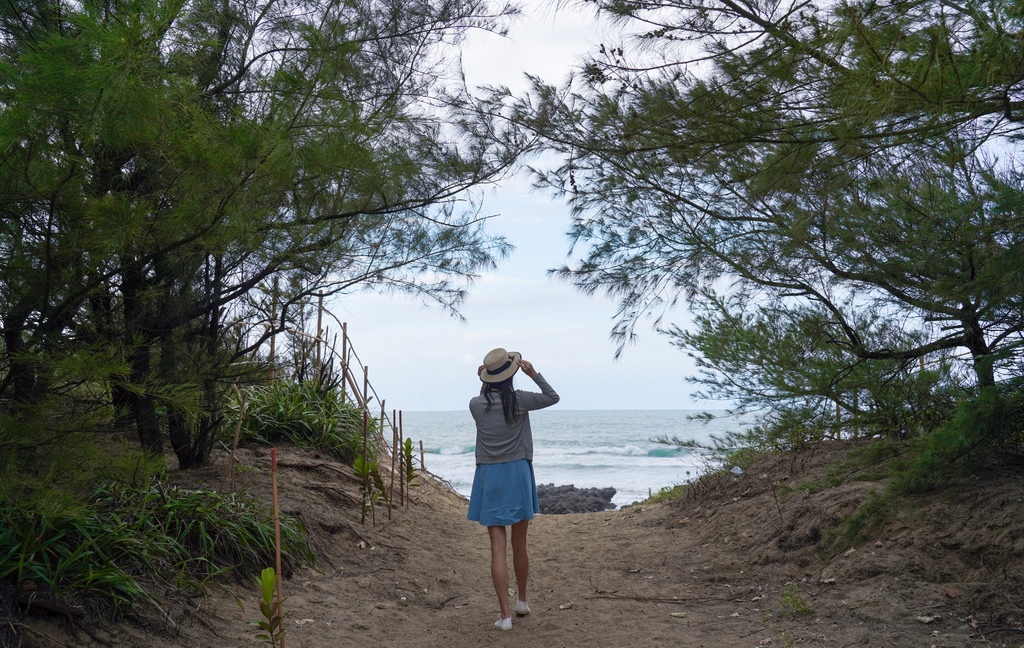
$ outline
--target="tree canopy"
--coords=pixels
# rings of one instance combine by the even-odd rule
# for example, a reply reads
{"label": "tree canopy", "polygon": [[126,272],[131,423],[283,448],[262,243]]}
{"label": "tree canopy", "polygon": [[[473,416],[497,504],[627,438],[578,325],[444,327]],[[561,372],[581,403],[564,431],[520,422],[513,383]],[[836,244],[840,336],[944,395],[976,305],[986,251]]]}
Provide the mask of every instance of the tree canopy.
{"label": "tree canopy", "polygon": [[411,292],[454,311],[477,272],[491,266],[510,249],[504,239],[488,234],[474,206],[472,189],[502,177],[523,147],[462,90],[453,49],[470,29],[501,30],[515,9],[478,0],[332,1],[276,0],[66,2],[62,0],[14,0],[0,9],[0,314],[3,342],[0,358],[0,394],[11,417],[32,434],[8,436],[7,443],[39,443],[41,430],[54,428],[53,410],[86,414],[111,408],[124,423],[134,423],[144,446],[159,452],[166,428],[183,467],[201,461],[221,420],[221,397],[240,376],[241,364],[268,336],[286,329],[311,297],[364,287]]}
{"label": "tree canopy", "polygon": [[[638,322],[683,296],[697,313],[696,329],[670,328],[678,343],[700,358],[710,395],[763,406],[834,402],[850,410],[866,385],[853,377],[872,375],[873,385],[925,369],[983,388],[1021,373],[1024,293],[1024,196],[1018,150],[1024,106],[1024,17],[1015,3],[925,1],[836,3],[678,0],[660,3],[598,0],[582,3],[623,26],[623,42],[603,44],[563,88],[535,81],[532,97],[510,102],[509,117],[542,132],[546,147],[563,155],[561,167],[538,173],[539,183],[564,197],[574,209],[573,235],[580,258],[555,273],[587,292],[604,291],[619,300],[615,337],[628,343]],[[972,379],[949,372],[957,355],[967,356]]]}

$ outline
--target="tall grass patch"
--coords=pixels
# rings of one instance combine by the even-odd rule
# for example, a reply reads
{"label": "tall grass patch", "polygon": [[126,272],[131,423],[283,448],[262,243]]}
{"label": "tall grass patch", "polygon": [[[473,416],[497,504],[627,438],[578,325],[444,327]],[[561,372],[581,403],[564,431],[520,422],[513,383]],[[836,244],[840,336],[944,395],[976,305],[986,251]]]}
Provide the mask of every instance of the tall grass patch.
{"label": "tall grass patch", "polygon": [[[92,600],[108,607],[115,614],[155,602],[152,585],[161,584],[200,593],[212,577],[231,569],[240,577],[253,577],[274,560],[274,527],[272,515],[251,499],[232,494],[228,495],[156,485],[142,487],[116,482],[97,487],[87,498],[77,501],[58,491],[39,488],[32,497],[0,498],[0,581],[8,582],[5,592],[29,589],[44,591],[70,603]],[[286,516],[282,521],[282,550],[297,564],[310,563],[314,560],[302,523]]]}
{"label": "tall grass patch", "polygon": [[[314,381],[278,381],[268,386],[253,386],[246,389],[242,440],[271,444],[283,440],[287,440],[302,448],[327,452],[351,465],[356,457],[363,454],[363,410],[346,398],[343,392]],[[375,436],[378,424],[377,420],[370,420],[369,435]],[[366,453],[374,457],[375,444],[370,443]]]}

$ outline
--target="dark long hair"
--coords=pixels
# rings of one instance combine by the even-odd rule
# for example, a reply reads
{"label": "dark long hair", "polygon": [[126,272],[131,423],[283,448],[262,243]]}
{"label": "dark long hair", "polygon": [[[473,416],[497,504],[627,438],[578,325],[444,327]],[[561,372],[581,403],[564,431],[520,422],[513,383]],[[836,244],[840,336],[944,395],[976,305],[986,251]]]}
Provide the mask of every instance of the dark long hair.
{"label": "dark long hair", "polygon": [[490,394],[495,392],[499,393],[502,406],[502,410],[505,421],[510,425],[514,422],[517,402],[516,401],[516,394],[513,388],[513,377],[510,377],[502,381],[494,383],[484,383],[482,387],[482,392],[488,402],[484,412],[490,412],[493,402]]}

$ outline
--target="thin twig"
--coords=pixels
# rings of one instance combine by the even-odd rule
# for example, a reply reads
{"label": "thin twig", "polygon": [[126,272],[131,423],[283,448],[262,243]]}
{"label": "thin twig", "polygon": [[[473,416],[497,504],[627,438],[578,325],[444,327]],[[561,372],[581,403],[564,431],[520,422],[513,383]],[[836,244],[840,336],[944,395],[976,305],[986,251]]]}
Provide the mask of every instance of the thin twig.
{"label": "thin twig", "polygon": [[18,623],[13,623],[11,627],[16,626],[24,630],[39,636],[49,641],[56,646],[64,646],[65,644],[44,633],[41,631],[24,624]]}
{"label": "thin twig", "polygon": [[637,595],[621,595],[610,593],[605,594],[598,594],[586,597],[590,599],[615,599],[634,600],[642,602],[675,603],[673,604],[699,603],[717,601],[733,601],[733,598],[717,597],[683,598],[674,598],[652,597]]}
{"label": "thin twig", "polygon": [[780,503],[777,495],[774,482],[769,478],[768,479],[769,485],[774,499],[776,504],[778,513],[780,518],[780,524],[784,527],[785,525]]}
{"label": "thin twig", "polygon": [[454,595],[437,604],[433,606],[432,605],[433,609],[440,610],[449,602],[459,597],[459,595]]}

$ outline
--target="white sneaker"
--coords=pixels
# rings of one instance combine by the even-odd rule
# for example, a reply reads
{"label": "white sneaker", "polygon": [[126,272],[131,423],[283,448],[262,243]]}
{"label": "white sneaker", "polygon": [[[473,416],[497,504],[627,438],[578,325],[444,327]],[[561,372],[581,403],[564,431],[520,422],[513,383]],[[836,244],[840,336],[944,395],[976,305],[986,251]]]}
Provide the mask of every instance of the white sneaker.
{"label": "white sneaker", "polygon": [[530,614],[530,608],[527,602],[522,600],[517,600],[515,608],[515,613],[520,616],[524,616]]}
{"label": "white sneaker", "polygon": [[512,630],[512,618],[510,617],[508,618],[500,618],[494,623],[495,627],[501,630]]}

